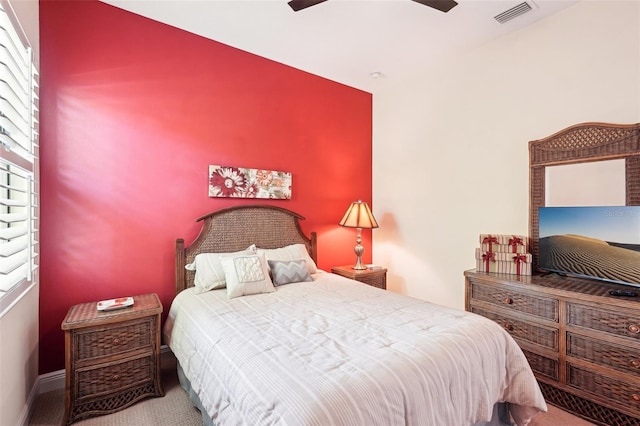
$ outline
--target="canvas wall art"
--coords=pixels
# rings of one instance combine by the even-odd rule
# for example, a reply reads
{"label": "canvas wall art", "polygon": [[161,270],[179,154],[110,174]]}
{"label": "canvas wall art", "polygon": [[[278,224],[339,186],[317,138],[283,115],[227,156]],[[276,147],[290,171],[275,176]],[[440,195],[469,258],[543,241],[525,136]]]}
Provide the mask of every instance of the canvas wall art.
{"label": "canvas wall art", "polygon": [[292,176],[290,172],[234,167],[215,165],[209,165],[209,197],[224,197],[247,198],[274,199],[291,199],[291,194]]}

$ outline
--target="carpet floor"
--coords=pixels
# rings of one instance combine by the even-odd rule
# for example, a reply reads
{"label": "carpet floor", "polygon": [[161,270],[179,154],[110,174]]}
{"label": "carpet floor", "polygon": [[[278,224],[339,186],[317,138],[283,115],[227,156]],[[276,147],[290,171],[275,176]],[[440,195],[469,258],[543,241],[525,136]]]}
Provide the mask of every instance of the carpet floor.
{"label": "carpet floor", "polygon": [[[170,352],[162,353],[162,382],[165,393],[164,397],[146,399],[122,411],[107,415],[94,417],[74,422],[73,425],[86,426],[202,426],[201,413],[191,405],[186,394],[179,384],[176,372],[176,360]],[[37,399],[28,426],[60,426],[64,413],[65,396],[63,389],[40,394]],[[592,424],[557,408],[549,405],[549,411],[536,416],[529,426],[592,426]]]}

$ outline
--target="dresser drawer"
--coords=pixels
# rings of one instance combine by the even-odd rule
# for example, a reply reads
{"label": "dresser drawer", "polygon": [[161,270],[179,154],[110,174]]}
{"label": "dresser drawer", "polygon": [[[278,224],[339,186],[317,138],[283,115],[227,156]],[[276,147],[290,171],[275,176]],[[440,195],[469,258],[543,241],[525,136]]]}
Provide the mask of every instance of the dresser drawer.
{"label": "dresser drawer", "polygon": [[525,350],[523,352],[528,361],[531,368],[536,374],[546,377],[555,381],[559,381],[559,369],[558,360],[545,357],[541,355]]}
{"label": "dresser drawer", "polygon": [[471,306],[471,312],[481,315],[494,321],[500,325],[513,337],[521,341],[525,341],[551,349],[557,352],[559,349],[559,331],[556,329],[552,329],[540,326],[502,314],[481,309]]}
{"label": "dresser drawer", "polygon": [[76,371],[76,395],[80,401],[84,397],[94,397],[102,394],[119,392],[127,388],[137,386],[144,383],[153,381],[155,366],[153,356],[151,355],[145,357],[124,361],[120,363]]}
{"label": "dresser drawer", "polygon": [[130,352],[139,349],[151,349],[155,343],[153,339],[156,328],[156,317],[148,317],[143,319],[126,322],[120,324],[107,327],[97,328],[91,328],[74,332],[74,349],[73,353],[76,361],[80,361]]}
{"label": "dresser drawer", "polygon": [[640,415],[640,381],[636,380],[625,381],[601,375],[594,372],[584,370],[571,364],[567,364],[567,384],[580,390],[588,392],[625,411],[631,411]]}
{"label": "dresser drawer", "polygon": [[587,306],[573,303],[569,303],[568,306],[567,324],[569,325],[582,327],[598,331],[602,331],[614,335],[629,338],[634,340],[640,343],[640,316],[631,314],[624,311],[618,312],[610,311],[596,307]]}
{"label": "dresser drawer", "polygon": [[471,286],[471,291],[470,295],[471,299],[486,302],[510,310],[528,314],[556,322],[559,320],[558,308],[559,304],[558,300],[554,299],[531,295],[517,291],[512,290],[508,287],[482,284],[474,280],[470,280]]}
{"label": "dresser drawer", "polygon": [[640,378],[640,350],[620,345],[616,345],[598,340],[571,333],[567,333],[567,355],[589,361],[599,365],[605,365],[613,368],[619,371],[633,375]]}

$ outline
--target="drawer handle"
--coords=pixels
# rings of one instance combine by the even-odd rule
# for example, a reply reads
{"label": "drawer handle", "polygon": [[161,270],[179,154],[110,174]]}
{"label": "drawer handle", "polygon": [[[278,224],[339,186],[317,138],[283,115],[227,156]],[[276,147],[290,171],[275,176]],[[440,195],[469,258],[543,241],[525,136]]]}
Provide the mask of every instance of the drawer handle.
{"label": "drawer handle", "polygon": [[640,402],[640,394],[633,394],[631,397],[633,401],[638,402]]}
{"label": "drawer handle", "polygon": [[120,339],[119,338],[115,338],[113,341],[113,345],[115,346],[119,346],[122,343]]}
{"label": "drawer handle", "polygon": [[505,297],[503,300],[504,304],[508,304],[509,305],[513,304],[513,299],[509,297]]}
{"label": "drawer handle", "polygon": [[640,332],[640,326],[636,324],[632,324],[628,326],[628,331],[634,334],[639,334]]}
{"label": "drawer handle", "polygon": [[112,378],[112,380],[116,380],[114,381],[120,380],[121,376],[119,374],[115,374]]}
{"label": "drawer handle", "polygon": [[640,368],[640,361],[638,360],[631,360],[630,363],[631,367],[636,368]]}
{"label": "drawer handle", "polygon": [[513,325],[507,322],[506,322],[503,324],[503,328],[508,331],[513,331]]}

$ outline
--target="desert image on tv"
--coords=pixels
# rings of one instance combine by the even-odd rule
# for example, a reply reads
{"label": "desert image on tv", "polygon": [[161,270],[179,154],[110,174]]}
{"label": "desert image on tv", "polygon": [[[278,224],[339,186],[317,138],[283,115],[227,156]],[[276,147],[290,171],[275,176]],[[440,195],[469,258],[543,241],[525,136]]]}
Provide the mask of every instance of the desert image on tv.
{"label": "desert image on tv", "polygon": [[[612,281],[640,285],[640,216],[640,210],[632,210],[605,208],[556,208],[540,220],[539,263],[541,269],[591,277]],[[543,225],[547,228],[543,233]],[[560,233],[565,230],[570,232]]]}

